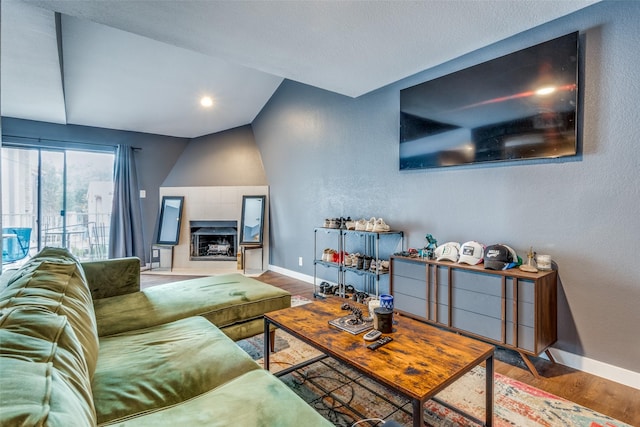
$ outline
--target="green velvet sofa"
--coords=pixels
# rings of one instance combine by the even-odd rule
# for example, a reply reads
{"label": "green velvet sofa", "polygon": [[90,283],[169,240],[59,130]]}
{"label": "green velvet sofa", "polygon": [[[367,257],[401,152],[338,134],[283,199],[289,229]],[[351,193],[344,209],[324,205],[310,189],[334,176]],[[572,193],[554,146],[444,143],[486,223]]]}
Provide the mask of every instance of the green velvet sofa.
{"label": "green velvet sofa", "polygon": [[[131,258],[82,265],[64,249],[46,248],[18,270],[5,273],[0,277],[0,426],[7,426],[237,426],[332,426],[328,422],[272,374],[260,368],[222,329],[229,327],[231,335],[241,336],[252,331],[237,324],[256,323],[250,306],[255,296],[243,290],[234,295],[230,288],[233,277],[217,284],[194,283],[204,289],[224,289],[233,301],[220,305],[203,303],[204,297],[193,302],[193,289],[187,284],[155,287],[139,292],[139,260]],[[202,315],[220,320],[221,329]],[[234,310],[235,305],[245,305],[244,310]]]}

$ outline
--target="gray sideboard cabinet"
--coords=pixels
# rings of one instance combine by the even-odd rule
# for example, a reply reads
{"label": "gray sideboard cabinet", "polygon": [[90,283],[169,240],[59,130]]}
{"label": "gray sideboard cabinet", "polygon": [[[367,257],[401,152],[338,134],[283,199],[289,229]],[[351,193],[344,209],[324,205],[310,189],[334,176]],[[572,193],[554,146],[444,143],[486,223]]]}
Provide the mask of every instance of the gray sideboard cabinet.
{"label": "gray sideboard cabinet", "polygon": [[538,356],[544,351],[552,362],[554,360],[548,349],[557,339],[557,270],[534,273],[528,273],[516,268],[502,271],[484,269],[482,264],[478,266],[398,256],[392,256],[390,270],[390,289],[394,299],[394,310],[398,313],[517,351],[533,374],[538,377],[538,373],[528,356]]}

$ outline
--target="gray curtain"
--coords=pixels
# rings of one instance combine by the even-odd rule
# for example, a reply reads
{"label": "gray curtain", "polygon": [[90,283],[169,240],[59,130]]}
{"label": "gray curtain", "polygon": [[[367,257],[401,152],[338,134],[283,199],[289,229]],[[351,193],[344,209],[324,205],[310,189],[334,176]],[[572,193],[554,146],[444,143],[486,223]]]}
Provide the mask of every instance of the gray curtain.
{"label": "gray curtain", "polygon": [[133,147],[126,145],[118,145],[116,155],[116,161],[114,173],[114,192],[112,210],[109,249],[109,258],[116,258],[134,256],[140,258],[144,264],[145,258],[143,228],[138,182]]}

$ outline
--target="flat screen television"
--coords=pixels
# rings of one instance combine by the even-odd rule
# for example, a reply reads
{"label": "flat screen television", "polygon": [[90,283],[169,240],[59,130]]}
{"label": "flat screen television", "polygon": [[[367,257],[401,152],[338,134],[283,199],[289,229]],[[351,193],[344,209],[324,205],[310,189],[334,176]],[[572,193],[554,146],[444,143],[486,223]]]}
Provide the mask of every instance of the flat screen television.
{"label": "flat screen television", "polygon": [[578,81],[578,32],[569,34],[420,84],[400,90],[400,170],[421,169],[480,163],[575,156],[578,151],[577,135]]}

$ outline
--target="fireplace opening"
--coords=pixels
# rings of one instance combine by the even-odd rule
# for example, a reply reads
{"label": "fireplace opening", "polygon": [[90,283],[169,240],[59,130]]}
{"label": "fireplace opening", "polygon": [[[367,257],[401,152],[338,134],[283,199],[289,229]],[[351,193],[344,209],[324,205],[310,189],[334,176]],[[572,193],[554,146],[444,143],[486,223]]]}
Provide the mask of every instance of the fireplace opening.
{"label": "fireplace opening", "polygon": [[195,261],[202,260],[235,261],[237,248],[237,221],[208,221],[190,221],[190,238],[191,242],[190,259]]}

